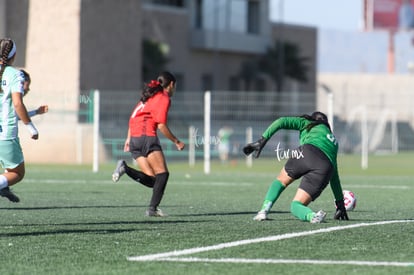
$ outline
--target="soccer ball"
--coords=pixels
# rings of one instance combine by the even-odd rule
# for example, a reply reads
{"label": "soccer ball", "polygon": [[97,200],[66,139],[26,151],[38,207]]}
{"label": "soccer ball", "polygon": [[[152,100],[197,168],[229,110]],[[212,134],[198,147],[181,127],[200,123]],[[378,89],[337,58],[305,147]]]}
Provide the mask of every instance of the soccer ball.
{"label": "soccer ball", "polygon": [[347,190],[343,190],[344,204],[347,211],[351,211],[355,209],[357,200],[355,194],[351,191]]}

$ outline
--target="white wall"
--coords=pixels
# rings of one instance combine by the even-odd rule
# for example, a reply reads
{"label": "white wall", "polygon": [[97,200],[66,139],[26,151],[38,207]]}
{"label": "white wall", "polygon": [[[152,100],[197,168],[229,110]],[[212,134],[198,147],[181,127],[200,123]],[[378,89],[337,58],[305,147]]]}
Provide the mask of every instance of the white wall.
{"label": "white wall", "polygon": [[327,111],[327,95],[325,91],[321,86],[323,84],[332,91],[334,98],[334,114],[339,117],[345,120],[356,108],[363,106],[367,108],[368,119],[375,120],[381,112],[389,111],[395,112],[397,116],[397,120],[407,122],[414,126],[414,76],[410,75],[369,74],[318,74],[317,105],[321,111]]}

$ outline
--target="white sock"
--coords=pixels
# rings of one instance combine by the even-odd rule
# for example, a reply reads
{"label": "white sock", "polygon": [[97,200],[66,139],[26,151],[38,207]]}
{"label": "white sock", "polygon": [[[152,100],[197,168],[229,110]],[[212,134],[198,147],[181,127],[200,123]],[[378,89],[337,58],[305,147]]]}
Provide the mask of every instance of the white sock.
{"label": "white sock", "polygon": [[0,190],[4,188],[8,187],[8,183],[7,179],[4,175],[0,175]]}

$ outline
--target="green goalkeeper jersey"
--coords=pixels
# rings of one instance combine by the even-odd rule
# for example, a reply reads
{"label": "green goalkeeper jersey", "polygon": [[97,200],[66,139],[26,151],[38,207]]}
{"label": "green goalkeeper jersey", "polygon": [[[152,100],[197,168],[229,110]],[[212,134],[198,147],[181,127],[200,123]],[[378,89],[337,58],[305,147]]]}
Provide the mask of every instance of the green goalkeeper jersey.
{"label": "green goalkeeper jersey", "polygon": [[312,121],[302,117],[281,117],[273,122],[265,131],[262,135],[264,138],[269,139],[279,130],[283,129],[290,130],[295,130],[299,131],[300,145],[310,144],[320,149],[329,159],[333,166],[333,173],[331,179],[331,186],[336,200],[339,200],[343,198],[342,192],[340,187],[340,183],[337,166],[337,161],[338,143],[335,137],[327,126],[323,124],[319,124],[315,126],[308,132],[307,127]]}

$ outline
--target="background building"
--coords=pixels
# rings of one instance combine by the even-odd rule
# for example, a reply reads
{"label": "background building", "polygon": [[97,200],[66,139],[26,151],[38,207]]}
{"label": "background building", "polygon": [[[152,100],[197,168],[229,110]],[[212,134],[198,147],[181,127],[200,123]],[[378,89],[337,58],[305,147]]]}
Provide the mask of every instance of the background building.
{"label": "background building", "polygon": [[[92,156],[92,140],[90,118],[90,110],[93,90],[98,89],[101,93],[101,114],[102,126],[106,129],[102,134],[102,152],[107,141],[111,139],[125,137],[127,116],[138,98],[143,79],[141,79],[142,59],[142,42],[147,39],[163,45],[168,61],[166,67],[177,75],[181,95],[185,98],[190,98],[207,90],[224,91],[239,91],[243,89],[243,80],[239,77],[243,62],[254,59],[265,53],[268,47],[273,47],[276,38],[298,44],[309,61],[308,82],[299,83],[286,78],[285,90],[315,93],[316,73],[316,28],[272,24],[269,19],[269,1],[234,1],[230,0],[212,1],[183,1],[87,0],[24,0],[20,1],[0,0],[0,36],[13,38],[19,47],[15,65],[26,69],[32,75],[31,95],[25,99],[28,106],[33,108],[41,104],[49,104],[50,113],[34,119],[40,131],[40,138],[36,143],[22,136],[22,142],[27,160],[37,162],[89,162]],[[268,76],[259,73],[254,80],[251,90],[274,93],[275,85]]]}

